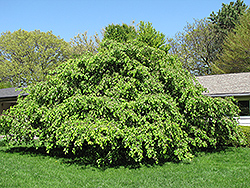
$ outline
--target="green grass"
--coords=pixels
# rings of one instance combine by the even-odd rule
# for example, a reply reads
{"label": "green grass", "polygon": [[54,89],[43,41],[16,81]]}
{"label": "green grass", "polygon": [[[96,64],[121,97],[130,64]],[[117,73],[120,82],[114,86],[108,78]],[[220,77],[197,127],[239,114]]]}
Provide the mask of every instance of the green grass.
{"label": "green grass", "polygon": [[170,162],[163,165],[147,166],[145,165],[139,168],[130,168],[126,167],[108,168],[104,170],[89,165],[85,165],[67,158],[47,156],[41,149],[37,151],[32,148],[22,147],[9,149],[0,145],[0,187],[44,187],[58,187],[62,188],[67,187],[125,187],[183,187],[210,187],[250,187],[250,148],[229,148],[217,152],[209,153],[202,153],[189,163],[174,163]]}

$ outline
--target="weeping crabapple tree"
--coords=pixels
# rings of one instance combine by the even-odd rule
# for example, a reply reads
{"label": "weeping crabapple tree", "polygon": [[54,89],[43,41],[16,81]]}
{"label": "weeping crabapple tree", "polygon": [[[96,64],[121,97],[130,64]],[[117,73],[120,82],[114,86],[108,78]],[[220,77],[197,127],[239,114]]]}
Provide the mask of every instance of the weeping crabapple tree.
{"label": "weeping crabapple tree", "polygon": [[[134,39],[126,43],[113,40],[104,39],[100,44],[97,54],[86,54],[80,58],[67,61],[59,66],[46,81],[28,87],[26,91],[30,94],[26,97],[18,99],[18,104],[1,116],[0,123],[10,145],[31,144],[38,147],[45,146],[48,152],[57,148],[63,148],[65,153],[86,156],[96,163],[105,165],[118,163],[118,161],[127,161],[139,163],[150,161],[157,163],[161,161],[178,161],[191,159],[198,150],[209,148],[215,148],[223,145],[241,145],[245,143],[234,118],[238,113],[238,108],[231,99],[213,98],[201,94],[204,90],[190,74],[182,68],[182,64],[175,57],[168,54],[167,50],[152,47],[141,41]],[[38,141],[34,141],[34,136],[40,137]]]}

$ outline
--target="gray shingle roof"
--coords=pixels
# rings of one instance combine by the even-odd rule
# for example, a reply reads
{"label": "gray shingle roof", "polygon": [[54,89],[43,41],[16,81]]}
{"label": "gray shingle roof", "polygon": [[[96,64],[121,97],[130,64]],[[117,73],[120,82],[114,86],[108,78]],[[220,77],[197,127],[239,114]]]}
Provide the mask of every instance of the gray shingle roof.
{"label": "gray shingle roof", "polygon": [[[7,98],[18,97],[16,96],[20,95],[20,91],[16,91],[17,88],[7,88],[3,89],[0,89],[0,99]],[[26,95],[28,94],[23,94]]]}
{"label": "gray shingle roof", "polygon": [[200,76],[196,77],[200,84],[210,92],[205,94],[209,95],[214,96],[245,96],[250,95],[250,72],[246,72],[244,73],[238,73],[226,74],[216,75]]}

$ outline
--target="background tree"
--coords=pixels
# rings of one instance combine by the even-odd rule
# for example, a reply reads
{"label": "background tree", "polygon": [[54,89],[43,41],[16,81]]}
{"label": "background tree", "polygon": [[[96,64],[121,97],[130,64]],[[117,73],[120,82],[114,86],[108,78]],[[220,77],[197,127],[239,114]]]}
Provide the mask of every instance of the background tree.
{"label": "background tree", "polygon": [[0,39],[0,71],[2,78],[10,82],[13,86],[26,85],[35,82],[39,81],[44,80],[49,70],[54,69],[59,63],[64,61],[68,59],[69,55],[69,44],[59,37],[53,35],[51,31],[45,33],[38,30],[33,31],[29,32],[21,29],[12,33],[8,31],[9,32],[2,33]]}
{"label": "background tree", "polygon": [[248,7],[247,6],[244,2],[245,1],[238,0],[235,2],[231,2],[228,4],[226,4],[222,3],[222,8],[216,13],[213,11],[208,18],[209,19],[210,19],[216,31],[217,32],[222,34],[222,37],[226,37],[226,35],[234,29],[239,19],[245,12]]}
{"label": "background tree", "polygon": [[250,31],[250,11],[248,10],[246,14],[242,16],[240,20],[233,31],[233,32],[229,33],[224,42],[222,54],[217,61],[216,64],[219,69],[218,68],[218,73],[225,73],[242,72],[246,72],[250,71],[250,39],[249,35]]}
{"label": "background tree", "polygon": [[184,28],[182,32],[177,33],[174,38],[169,38],[168,41],[171,47],[169,52],[174,55],[177,55],[180,60],[183,64],[183,67],[191,73],[195,75],[204,75],[211,74],[212,70],[211,68],[216,57],[216,51],[214,48],[214,46],[217,36],[213,31],[213,28],[207,19],[200,20],[194,20],[193,24],[188,23]]}
{"label": "background tree", "polygon": [[183,67],[190,71],[193,75],[204,75],[218,73],[219,67],[217,67],[215,63],[222,51],[223,47],[223,43],[226,36],[232,31],[239,19],[246,11],[247,7],[243,1],[238,0],[235,2],[231,2],[228,4],[222,4],[222,8],[216,13],[212,12],[209,17],[201,20],[195,20],[193,24],[188,24],[184,27],[184,31],[176,34],[174,38],[169,38],[168,41],[171,46],[170,53],[178,56],[183,63]]}
{"label": "background tree", "polygon": [[[225,39],[230,32],[232,32],[239,20],[242,15],[245,14],[248,7],[244,2],[245,1],[238,0],[235,2],[231,2],[228,4],[222,4],[222,8],[216,13],[212,12],[208,18],[211,22],[213,27],[214,27],[214,31],[217,37],[217,39],[215,42],[214,47],[218,57],[219,57],[223,49],[223,44]],[[216,70],[218,69],[214,69],[217,74]]]}
{"label": "background tree", "polygon": [[97,50],[99,46],[100,40],[100,39],[97,33],[92,37],[88,37],[87,32],[83,32],[85,33],[78,33],[72,40],[71,38],[70,45],[71,45],[70,52],[73,57],[78,57],[86,53],[90,53],[95,54],[98,52]]}
{"label": "background tree", "polygon": [[1,82],[0,83],[0,89],[6,88],[10,88],[13,87],[10,82],[3,81]]}

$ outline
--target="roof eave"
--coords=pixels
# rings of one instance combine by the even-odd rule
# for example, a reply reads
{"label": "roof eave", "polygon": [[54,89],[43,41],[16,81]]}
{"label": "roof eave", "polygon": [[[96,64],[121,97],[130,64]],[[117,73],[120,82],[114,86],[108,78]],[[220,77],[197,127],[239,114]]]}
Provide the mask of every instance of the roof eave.
{"label": "roof eave", "polygon": [[241,97],[246,96],[250,96],[250,93],[214,93],[216,94],[205,93],[204,95],[210,96],[213,97],[238,97],[243,96]]}
{"label": "roof eave", "polygon": [[14,98],[18,98],[19,96],[23,96],[24,97],[28,95],[27,93],[23,94],[20,94],[16,95],[6,96],[0,97],[0,101],[2,101]]}

